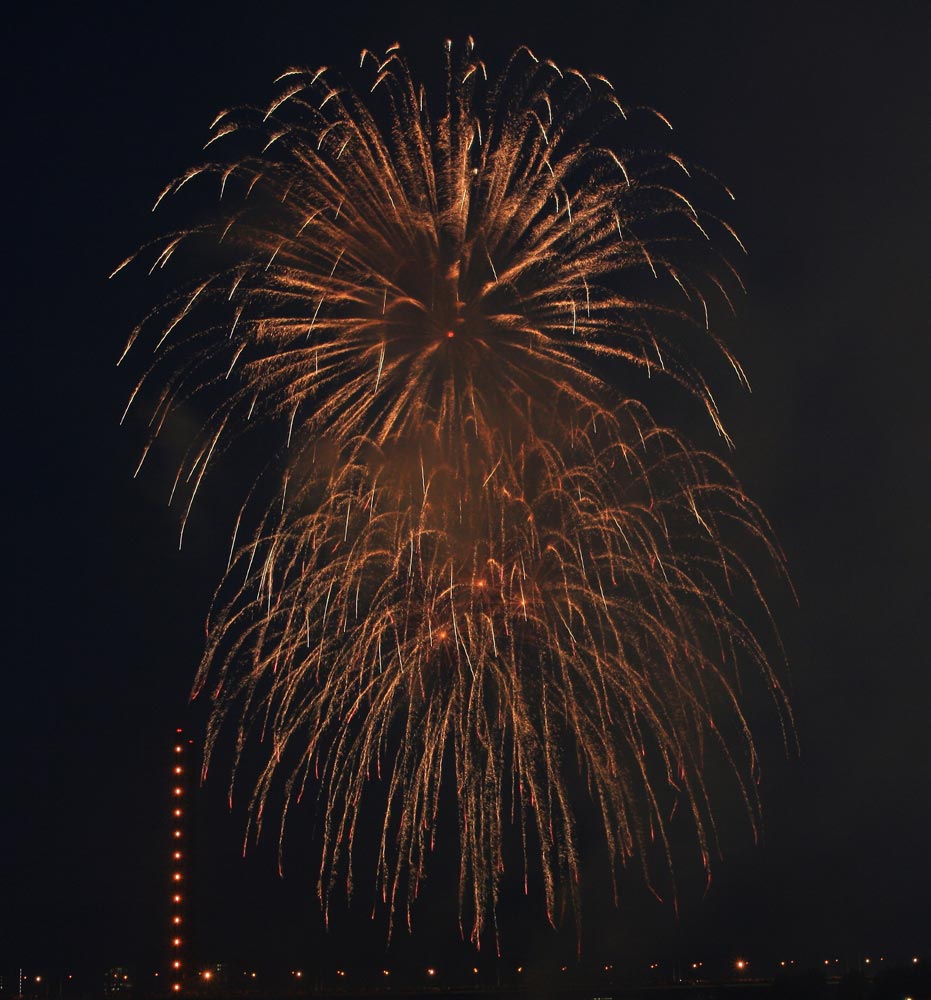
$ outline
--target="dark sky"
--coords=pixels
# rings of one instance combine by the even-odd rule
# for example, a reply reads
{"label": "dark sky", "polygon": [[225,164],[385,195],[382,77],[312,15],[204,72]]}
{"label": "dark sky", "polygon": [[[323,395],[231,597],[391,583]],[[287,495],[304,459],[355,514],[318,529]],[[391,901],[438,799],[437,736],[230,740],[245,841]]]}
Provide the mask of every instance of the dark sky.
{"label": "dark sky", "polygon": [[[608,75],[628,102],[655,105],[675,123],[671,147],[719,174],[738,195],[731,219],[751,252],[742,270],[750,291],[728,331],[754,386],[752,396],[719,377],[719,400],[738,447],[732,464],[775,523],[800,598],[797,608],[774,581],[774,598],[785,640],[802,754],[787,758],[769,720],[761,729],[765,836],[756,846],[741,816],[725,817],[725,855],[708,893],[685,891],[678,920],[631,877],[617,912],[593,897],[585,934],[590,954],[652,955],[912,952],[931,943],[931,820],[929,598],[928,226],[931,221],[931,85],[926,50],[931,24],[926,4],[617,2],[421,4],[275,2],[245,6],[169,1],[157,4],[23,5],[7,26],[6,259],[6,457],[8,626],[2,689],[0,966],[154,964],[162,957],[165,769],[171,732],[180,723],[198,737],[204,712],[185,707],[212,585],[222,570],[228,529],[204,512],[178,554],[176,513],[167,509],[170,454],[133,482],[141,435],[117,426],[132,378],[114,364],[129,329],[154,299],[140,276],[109,284],[105,276],[130,251],[156,231],[148,207],[166,182],[198,158],[211,118],[224,105],[271,96],[275,76],[292,63],[329,64],[351,76],[359,50],[400,40],[418,68],[439,69],[442,39],[472,34],[492,66],[522,41],[557,61]],[[225,811],[226,775],[216,773],[200,796],[197,859],[199,939],[203,956],[286,964],[324,953],[379,961],[383,937],[367,923],[365,901],[324,939],[311,891],[311,861],[293,844],[283,882],[269,848],[239,857],[243,813]],[[436,887],[437,919],[425,911],[406,952],[467,956]],[[509,949],[521,956],[575,948],[572,933],[549,934],[515,905]]]}

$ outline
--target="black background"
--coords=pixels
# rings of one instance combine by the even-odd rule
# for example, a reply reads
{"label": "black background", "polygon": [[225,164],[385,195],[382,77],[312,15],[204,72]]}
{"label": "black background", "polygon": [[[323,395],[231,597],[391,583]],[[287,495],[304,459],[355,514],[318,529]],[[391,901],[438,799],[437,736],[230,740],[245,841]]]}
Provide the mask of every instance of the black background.
{"label": "black background", "polygon": [[[5,172],[6,582],[8,616],[3,673],[0,970],[135,963],[141,974],[163,958],[165,767],[175,724],[198,736],[204,713],[185,706],[212,586],[223,566],[229,529],[204,503],[177,552],[177,512],[167,509],[172,443],[141,479],[131,478],[143,436],[117,424],[133,378],[114,366],[128,331],[154,299],[139,275],[107,283],[112,267],[159,228],[147,210],[166,181],[199,159],[207,128],[218,108],[271,96],[275,76],[290,64],[329,64],[352,80],[359,50],[400,41],[420,74],[439,73],[443,38],[473,36],[493,68],[522,41],[557,62],[608,75],[626,101],[659,107],[675,124],[670,147],[718,173],[738,195],[730,217],[751,252],[742,269],[750,292],[726,330],[754,385],[750,396],[719,371],[714,386],[737,447],[732,464],[771,517],[786,552],[801,605],[775,588],[802,753],[787,757],[771,721],[761,728],[765,837],[755,846],[745,819],[724,815],[725,857],[707,894],[687,883],[677,917],[631,877],[617,910],[593,890],[584,917],[586,953],[643,962],[650,956],[905,954],[928,945],[931,920],[928,602],[928,226],[931,221],[927,44],[931,27],[925,4],[622,3],[393,5],[351,3],[184,4],[21,6],[7,23]],[[313,893],[313,861],[294,843],[281,881],[271,843],[241,859],[242,803],[228,816],[225,775],[219,769],[199,797],[196,868],[199,957],[286,965],[307,959],[381,961],[385,927],[369,922],[367,895],[324,936]],[[451,916],[445,859],[409,937],[401,934],[394,951],[428,961],[472,961]],[[575,952],[574,932],[547,932],[532,909],[512,904],[505,956]]]}

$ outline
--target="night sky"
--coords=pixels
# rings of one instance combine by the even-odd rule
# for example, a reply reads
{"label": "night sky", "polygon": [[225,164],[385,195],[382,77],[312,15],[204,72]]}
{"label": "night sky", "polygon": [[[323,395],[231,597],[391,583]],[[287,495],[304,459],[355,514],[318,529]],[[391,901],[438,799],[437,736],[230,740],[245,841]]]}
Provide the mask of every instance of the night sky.
{"label": "night sky", "polygon": [[[686,877],[677,918],[630,875],[617,910],[596,890],[583,905],[584,949],[637,963],[655,956],[911,954],[931,945],[931,666],[927,638],[929,615],[929,224],[931,220],[931,83],[926,50],[931,24],[925,4],[692,3],[422,4],[272,2],[247,6],[169,1],[156,4],[22,5],[7,23],[6,80],[6,336],[7,627],[3,670],[0,785],[0,973],[23,966],[99,968],[122,961],[153,970],[164,953],[166,767],[175,725],[199,739],[205,709],[186,705],[212,587],[223,570],[231,525],[224,520],[222,467],[177,552],[178,515],[166,502],[181,442],[168,441],[142,478],[131,479],[144,435],[117,423],[136,374],[114,366],[129,330],[155,300],[140,272],[108,283],[111,269],[160,228],[148,210],[165,183],[196,160],[218,108],[272,96],[274,78],[290,64],[329,64],[352,81],[359,51],[400,41],[420,75],[439,74],[443,39],[474,35],[484,60],[496,67],[519,42],[561,63],[609,76],[627,103],[655,105],[674,122],[668,147],[716,172],[738,196],[729,218],[751,252],[741,268],[749,289],[736,322],[717,317],[751,378],[752,396],[721,368],[711,377],[736,449],[731,463],[768,515],[785,550],[799,602],[773,576],[769,587],[787,650],[786,680],[796,715],[801,754],[785,753],[772,714],[759,707],[764,837],[756,846],[745,816],[725,805],[721,821],[725,854],[707,894]],[[367,894],[324,935],[312,888],[314,863],[297,822],[280,880],[272,843],[241,856],[244,796],[228,814],[223,762],[198,795],[195,863],[198,948],[203,959],[288,965],[320,955],[380,962],[385,929],[371,924]],[[440,857],[412,938],[402,934],[392,953],[471,961],[449,906],[455,842]],[[534,908],[506,905],[505,948],[515,958],[575,951],[574,931],[548,932]]]}

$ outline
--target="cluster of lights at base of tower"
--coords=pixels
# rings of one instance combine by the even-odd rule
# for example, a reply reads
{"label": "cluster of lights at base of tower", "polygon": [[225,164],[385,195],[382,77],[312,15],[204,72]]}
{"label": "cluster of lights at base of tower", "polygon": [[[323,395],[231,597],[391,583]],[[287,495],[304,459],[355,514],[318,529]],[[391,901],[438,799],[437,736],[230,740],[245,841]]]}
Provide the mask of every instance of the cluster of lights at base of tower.
{"label": "cluster of lights at base of tower", "polygon": [[186,814],[186,747],[182,729],[177,728],[173,742],[171,759],[170,830],[170,876],[169,975],[170,989],[173,994],[181,993],[184,974],[183,947],[186,934],[185,919],[187,890],[184,864],[186,847],[185,842]]}

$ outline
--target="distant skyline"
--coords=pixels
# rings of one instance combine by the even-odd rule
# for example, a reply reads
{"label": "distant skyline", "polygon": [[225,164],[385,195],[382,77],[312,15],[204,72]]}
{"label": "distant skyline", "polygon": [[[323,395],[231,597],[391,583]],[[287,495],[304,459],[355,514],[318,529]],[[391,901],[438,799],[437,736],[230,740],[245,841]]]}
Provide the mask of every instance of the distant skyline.
{"label": "distant skyline", "polygon": [[[131,479],[143,439],[117,423],[133,382],[115,363],[129,330],[156,298],[156,284],[105,279],[124,256],[161,229],[148,210],[167,181],[197,159],[217,109],[271,96],[274,78],[290,64],[326,64],[352,80],[360,49],[399,41],[423,73],[440,72],[443,38],[474,35],[484,59],[496,66],[522,41],[557,61],[607,75],[631,103],[654,105],[673,121],[669,147],[710,169],[736,193],[731,221],[750,251],[741,269],[749,292],[718,325],[749,373],[752,394],[722,370],[712,386],[736,448],[728,459],[771,520],[783,546],[800,603],[772,580],[801,752],[786,752],[776,723],[759,704],[763,838],[758,845],[738,808],[721,815],[722,853],[706,894],[702,876],[683,863],[678,915],[650,895],[635,869],[622,878],[620,907],[594,878],[583,901],[583,961],[607,957],[630,968],[656,960],[812,959],[918,955],[931,938],[931,773],[926,714],[931,695],[924,627],[929,549],[926,220],[931,217],[929,95],[924,48],[931,20],[919,4],[888,12],[863,4],[627,3],[606,13],[594,4],[385,10],[373,3],[318,10],[286,1],[241,13],[208,2],[189,9],[171,1],[155,10],[105,4],[64,13],[22,8],[14,14],[7,191],[12,218],[7,286],[13,302],[7,396],[10,587],[0,779],[5,812],[0,871],[0,976],[24,969],[92,971],[123,963],[147,971],[164,961],[167,760],[176,725],[201,745],[206,707],[187,704],[213,585],[225,564],[230,530],[220,473],[177,552],[178,513],[165,504],[182,441],[167,441],[140,479]],[[200,958],[284,969],[303,955],[364,963],[467,965],[474,955],[455,925],[455,836],[441,844],[409,937],[399,933],[385,955],[383,924],[370,921],[370,889],[360,866],[353,910],[337,909],[325,934],[315,895],[312,803],[296,820],[285,844],[285,878],[278,877],[274,834],[243,858],[244,795],[227,811],[226,749],[195,798],[195,939]],[[574,930],[551,931],[518,892],[502,906],[504,961],[532,964],[575,955]],[[698,423],[689,433],[720,447]]]}

